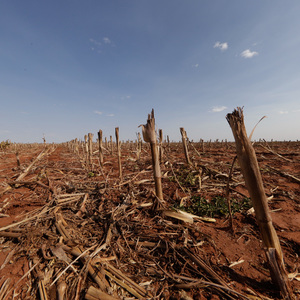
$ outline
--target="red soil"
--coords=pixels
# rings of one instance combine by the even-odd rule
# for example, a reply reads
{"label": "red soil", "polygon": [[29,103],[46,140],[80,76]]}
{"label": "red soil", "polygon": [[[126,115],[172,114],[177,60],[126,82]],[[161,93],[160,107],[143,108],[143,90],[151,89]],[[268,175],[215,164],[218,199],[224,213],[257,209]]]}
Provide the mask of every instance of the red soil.
{"label": "red soil", "polygon": [[[63,145],[56,145],[55,150],[37,162],[22,181],[27,182],[38,181],[51,188],[52,192],[42,186],[23,184],[19,186],[11,184],[43,149],[44,145],[12,145],[0,153],[0,229],[34,214],[36,209],[41,208],[57,194],[82,192],[89,193],[92,200],[101,197],[92,189],[105,189],[100,183],[104,181],[98,166],[97,153],[93,156],[94,164],[93,173],[89,173],[84,167],[78,156]],[[188,227],[189,244],[199,246],[193,248],[200,257],[235,290],[242,293],[262,295],[274,299],[280,299],[280,295],[271,281],[255,216],[244,212],[236,212],[233,220],[234,232],[228,229],[229,222],[227,216],[216,216],[216,223],[197,222]],[[300,142],[281,143],[269,143],[273,153],[258,145],[255,146],[266,194],[273,197],[269,202],[273,224],[280,239],[285,261],[287,273],[299,273],[300,237],[300,183],[285,174],[300,178]],[[209,199],[225,194],[227,180],[218,175],[210,173],[205,167],[215,170],[220,174],[228,174],[235,153],[233,144],[213,143],[202,152],[201,145],[194,145],[198,152],[190,147],[190,156],[197,170],[201,170],[201,190],[198,183],[178,182],[168,179],[173,176],[170,163],[178,177],[184,168],[191,173],[185,165],[184,156],[180,145],[172,145],[170,150],[166,145],[164,159],[162,166],[164,198],[170,206],[179,204],[183,197],[187,197],[187,207],[192,196],[199,196]],[[136,160],[134,144],[122,146],[123,183],[128,180],[128,184],[117,187],[119,183],[117,157],[105,152],[103,173],[112,181],[111,186],[116,185],[115,189],[109,191],[110,207],[100,201],[99,209],[112,209],[121,203],[122,199],[133,190],[136,195],[136,201],[140,201],[139,197],[150,199],[154,187],[152,179],[151,162],[148,149],[143,149],[140,161]],[[30,268],[29,264],[30,256],[35,250],[35,230],[40,229],[31,224],[12,228],[16,232],[26,229],[26,238],[0,237],[0,287],[6,279],[10,279],[9,288],[15,291],[16,299],[33,299],[36,295],[33,273],[29,273],[23,278]],[[249,196],[237,163],[234,169],[233,177],[241,184],[232,187],[231,194],[233,198],[242,199]],[[185,290],[186,295],[196,299],[221,299],[215,292],[202,288],[194,288]],[[168,292],[163,292],[158,299],[189,299],[182,296],[182,290],[173,289],[170,277],[168,283]],[[148,273],[140,276],[139,281],[153,281],[153,285],[164,286],[163,275],[156,281]],[[291,287],[295,295],[299,297],[300,289],[300,274],[290,280]],[[182,243],[184,238],[180,235],[175,238],[166,235],[165,239],[169,242]],[[168,222],[183,224],[182,222],[168,218]],[[9,183],[12,189],[1,193]],[[17,165],[16,150],[19,154],[20,166]],[[32,239],[32,247],[28,249],[28,240]],[[128,266],[128,272],[134,279],[134,273],[130,273],[131,267]],[[29,286],[35,292],[28,293]],[[241,262],[233,266],[229,266],[235,262]],[[150,180],[141,183],[144,178]],[[154,221],[149,218],[149,224]],[[37,219],[36,226],[40,226]],[[28,229],[32,231],[31,236]]]}

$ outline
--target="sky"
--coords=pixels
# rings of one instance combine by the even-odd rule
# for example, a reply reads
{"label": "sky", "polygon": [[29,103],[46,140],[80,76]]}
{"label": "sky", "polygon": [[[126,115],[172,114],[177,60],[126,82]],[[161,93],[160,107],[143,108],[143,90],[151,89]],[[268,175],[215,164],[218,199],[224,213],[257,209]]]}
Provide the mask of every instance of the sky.
{"label": "sky", "polygon": [[149,113],[154,109],[157,129],[162,129],[164,135],[175,141],[181,140],[179,127],[184,127],[190,140],[234,139],[225,117],[237,107],[244,107],[245,124],[249,134],[261,117],[268,116],[256,128],[252,139],[279,140],[300,140],[300,1],[294,0],[230,0],[53,0],[49,1],[29,0],[1,0],[0,7],[0,141],[8,139],[19,143],[42,142],[43,137],[49,142],[61,143],[77,138],[82,140],[85,134],[94,132],[94,139],[101,128],[104,137],[115,136],[115,127],[119,127],[121,140],[135,140],[140,124],[145,124]]}

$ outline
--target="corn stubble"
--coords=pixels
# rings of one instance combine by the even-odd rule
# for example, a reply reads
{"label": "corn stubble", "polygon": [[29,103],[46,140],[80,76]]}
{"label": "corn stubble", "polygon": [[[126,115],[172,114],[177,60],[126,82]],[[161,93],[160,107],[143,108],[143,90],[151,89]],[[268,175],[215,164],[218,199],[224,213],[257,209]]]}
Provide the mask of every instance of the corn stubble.
{"label": "corn stubble", "polygon": [[159,200],[163,200],[162,186],[161,179],[161,173],[159,161],[159,155],[158,151],[156,134],[155,129],[155,124],[154,111],[152,108],[151,114],[148,114],[147,124],[143,125],[139,125],[142,126],[142,133],[144,141],[149,143],[151,148],[152,160],[153,169],[155,184],[155,189],[156,195]]}
{"label": "corn stubble", "polygon": [[264,190],[262,179],[255,152],[250,140],[247,135],[244,120],[243,112],[242,108],[238,107],[231,114],[227,114],[226,118],[232,130],[235,139],[237,155],[238,159],[247,188],[249,192],[254,209],[257,221],[261,234],[266,255],[269,265],[270,273],[273,281],[279,288],[284,299],[294,299],[290,288],[288,278],[286,273],[283,259],[283,255],[277,234],[273,226],[271,217],[269,211],[267,200]]}

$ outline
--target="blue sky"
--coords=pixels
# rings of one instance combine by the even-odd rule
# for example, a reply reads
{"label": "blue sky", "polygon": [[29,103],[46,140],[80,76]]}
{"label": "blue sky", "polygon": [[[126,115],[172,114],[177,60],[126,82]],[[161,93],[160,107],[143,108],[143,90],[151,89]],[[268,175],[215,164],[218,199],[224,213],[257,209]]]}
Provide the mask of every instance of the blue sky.
{"label": "blue sky", "polygon": [[55,0],[49,1],[27,0],[2,0],[0,4],[0,141],[8,139],[17,142],[41,142],[44,134],[48,142],[64,142],[76,137],[82,139],[84,134],[102,129],[104,136],[114,136],[114,128],[119,126],[121,140],[135,139],[140,125],[146,122],[148,114],[154,107],[157,127],[173,140],[180,140],[179,127],[184,127],[191,140],[227,139],[233,140],[232,133],[224,116],[238,106],[243,106],[248,133],[262,116],[267,116],[256,129],[253,139],[300,140],[300,1],[256,0],[249,1],[237,0],[109,0]]}

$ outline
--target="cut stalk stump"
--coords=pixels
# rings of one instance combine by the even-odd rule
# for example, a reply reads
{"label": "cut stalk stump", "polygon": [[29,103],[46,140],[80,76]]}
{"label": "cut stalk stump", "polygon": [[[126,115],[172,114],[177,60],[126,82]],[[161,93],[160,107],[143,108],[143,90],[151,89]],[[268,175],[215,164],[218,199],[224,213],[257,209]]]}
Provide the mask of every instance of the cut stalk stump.
{"label": "cut stalk stump", "polygon": [[155,124],[154,111],[152,108],[151,116],[149,113],[147,123],[146,125],[139,125],[142,126],[142,132],[145,143],[146,142],[150,143],[152,158],[153,171],[154,175],[155,185],[155,189],[156,195],[159,200],[163,200],[162,186],[161,179],[161,171],[159,161],[159,154],[157,146],[157,141],[155,129]]}
{"label": "cut stalk stump", "polygon": [[286,299],[294,299],[290,287],[284,264],[283,255],[277,234],[273,226],[271,217],[269,211],[267,200],[264,190],[262,179],[255,152],[250,140],[247,135],[244,120],[243,112],[242,108],[238,107],[231,114],[227,114],[226,118],[232,130],[235,139],[237,155],[238,159],[245,182],[250,195],[255,212],[256,218],[260,231],[265,249],[266,256],[268,261],[272,280],[280,290],[283,298]]}

